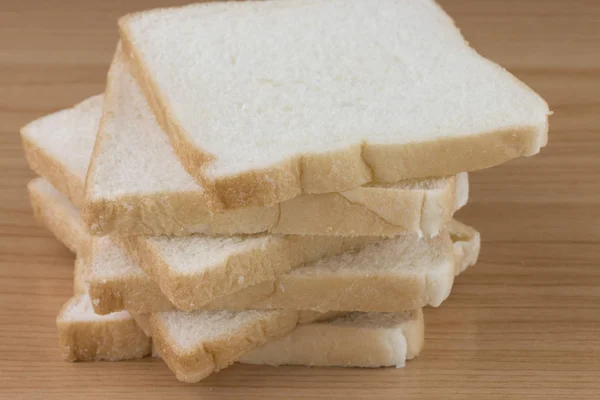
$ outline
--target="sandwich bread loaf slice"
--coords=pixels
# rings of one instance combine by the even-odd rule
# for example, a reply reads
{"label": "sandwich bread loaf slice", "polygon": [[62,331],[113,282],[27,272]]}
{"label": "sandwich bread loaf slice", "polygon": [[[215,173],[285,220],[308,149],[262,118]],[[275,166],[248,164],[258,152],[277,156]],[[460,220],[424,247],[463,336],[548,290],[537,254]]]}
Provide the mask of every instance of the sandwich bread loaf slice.
{"label": "sandwich bread loaf slice", "polygon": [[[125,309],[143,313],[175,308],[182,310],[207,309],[229,309],[233,310],[282,308],[291,309],[311,309],[323,312],[331,310],[384,311],[395,312],[430,305],[437,306],[449,295],[456,272],[456,264],[452,241],[448,233],[444,233],[435,238],[420,240],[416,237],[385,240],[366,247],[359,251],[326,258],[293,269],[277,277],[213,299],[209,302],[172,302],[172,297],[144,273],[134,260],[108,237],[93,239],[91,254],[89,284],[96,311],[102,313]],[[474,244],[479,238],[474,233],[470,239]]]}
{"label": "sandwich bread loaf slice", "polygon": [[119,22],[124,52],[134,63],[133,70],[157,118],[186,170],[205,187],[208,207],[213,210],[232,209],[256,205],[272,205],[305,193],[340,192],[374,182],[395,182],[405,179],[448,175],[490,167],[516,157],[534,155],[546,144],[549,109],[545,101],[504,69],[477,54],[467,43],[449,16],[432,0],[334,0],[330,1],[292,0],[280,1],[206,3],[140,12],[123,17]]}
{"label": "sandwich bread loaf slice", "polygon": [[[283,337],[267,341],[263,346],[255,348],[236,361],[241,363],[267,365],[341,366],[350,367],[376,367],[403,366],[404,362],[416,356],[422,348],[424,328],[421,309],[411,312],[392,314],[367,313],[364,318],[357,318],[363,313],[352,313],[353,317],[337,317],[330,321],[316,322],[300,325]],[[94,313],[90,298],[85,294],[79,294],[70,299],[62,308],[57,318],[60,344],[65,361],[117,361],[141,358],[150,355],[149,346],[151,341],[138,326],[132,316],[124,311],[104,316]],[[160,351],[153,341],[154,355],[161,358]],[[172,354],[176,354],[180,347],[172,349]],[[180,342],[175,341],[173,345],[178,346]],[[369,319],[368,325],[363,319]]]}
{"label": "sandwich bread loaf slice", "polygon": [[[255,321],[266,312],[251,311],[241,313],[221,312],[207,317],[205,312],[172,312],[158,313],[151,316],[135,316],[140,324],[152,336],[156,353],[163,358],[179,380],[187,382],[196,382],[236,361],[252,364],[361,367],[404,366],[405,361],[416,357],[423,347],[424,327],[422,309],[397,313],[349,313],[331,320],[300,325],[285,335],[264,341],[264,335],[269,333],[269,326]],[[230,332],[237,332],[243,327],[246,341],[240,341]],[[216,319],[218,328],[208,331],[205,326],[213,324],[206,319]],[[248,352],[247,347],[254,347]]]}
{"label": "sandwich bread loaf slice", "polygon": [[[122,311],[103,315],[95,314],[88,291],[85,262],[80,256],[76,258],[74,272],[74,295],[61,309],[56,320],[60,343],[64,359],[70,361],[92,361],[107,360],[111,361],[140,358],[150,354],[150,340],[127,311]],[[68,204],[68,200],[48,182],[39,177],[29,184],[31,202],[37,214],[43,216],[39,221],[47,228],[64,244],[75,252],[83,246],[87,246],[92,238],[86,236],[81,223],[77,223],[76,214],[63,212],[75,208]],[[298,323],[309,323],[317,320],[324,321],[338,317],[344,313],[335,312],[321,313],[308,311],[298,311]],[[62,207],[58,204],[66,205],[70,207]]]}

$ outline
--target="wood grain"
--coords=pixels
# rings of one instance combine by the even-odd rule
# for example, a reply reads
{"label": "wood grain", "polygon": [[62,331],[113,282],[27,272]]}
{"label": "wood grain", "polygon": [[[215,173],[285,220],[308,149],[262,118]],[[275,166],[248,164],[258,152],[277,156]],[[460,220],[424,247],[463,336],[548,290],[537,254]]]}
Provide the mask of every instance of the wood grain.
{"label": "wood grain", "polygon": [[234,366],[196,385],[180,384],[160,361],[151,360],[117,363],[68,363],[61,361],[54,320],[59,307],[71,294],[73,256],[33,221],[24,186],[34,175],[28,170],[21,151],[18,129],[33,118],[70,105],[103,90],[106,71],[117,39],[116,19],[127,12],[176,2],[154,0],[150,1],[2,0],[0,4],[0,329],[0,398],[111,398],[128,399],[195,398],[268,399],[363,398],[452,399],[596,399],[600,397],[600,105],[600,1],[445,0],[443,4],[479,52],[505,66],[546,98],[555,112],[551,120],[550,144],[541,155],[472,174],[472,202],[458,217],[480,229],[484,240],[480,263],[458,280],[451,298],[439,309],[426,309],[427,334],[425,352],[405,368],[381,370],[285,368]]}

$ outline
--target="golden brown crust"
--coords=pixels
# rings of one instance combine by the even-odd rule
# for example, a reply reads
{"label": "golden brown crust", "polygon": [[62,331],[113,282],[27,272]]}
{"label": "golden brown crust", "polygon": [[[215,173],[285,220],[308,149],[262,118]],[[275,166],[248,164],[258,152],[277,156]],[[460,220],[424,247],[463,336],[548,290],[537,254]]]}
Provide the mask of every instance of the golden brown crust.
{"label": "golden brown crust", "polygon": [[88,197],[82,210],[82,218],[84,223],[93,235],[102,235],[113,232],[130,236],[140,235],[149,236],[167,234],[175,236],[187,236],[194,233],[194,227],[207,224],[206,230],[210,229],[206,214],[198,211],[204,208],[204,198],[201,193],[179,192],[177,193],[157,193],[140,196],[121,196],[116,199],[95,199]]}

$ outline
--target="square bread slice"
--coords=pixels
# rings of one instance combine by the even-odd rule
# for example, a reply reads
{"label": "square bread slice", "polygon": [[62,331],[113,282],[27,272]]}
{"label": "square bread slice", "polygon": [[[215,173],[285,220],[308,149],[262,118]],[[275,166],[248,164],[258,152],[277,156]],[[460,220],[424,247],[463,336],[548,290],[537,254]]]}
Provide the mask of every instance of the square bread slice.
{"label": "square bread slice", "polygon": [[[326,321],[303,324],[282,337],[273,339],[243,355],[237,362],[258,365],[295,365],[318,366],[373,367],[403,366],[406,360],[414,358],[423,347],[424,335],[424,323],[421,309],[402,313],[353,313]],[[141,358],[149,355],[152,339],[145,334],[130,314],[124,311],[103,316],[95,314],[89,296],[85,294],[77,294],[63,306],[57,318],[59,341],[64,359],[68,361],[117,361]],[[182,331],[185,324],[167,325],[173,332],[163,343],[170,348],[166,352],[177,356],[183,353]],[[158,346],[153,342],[153,354],[161,358]],[[198,335],[194,338],[198,343],[205,340],[207,336]],[[177,365],[181,360],[170,358]],[[203,365],[195,368],[206,371]],[[159,317],[159,324],[166,322]],[[190,332],[197,332],[196,326]]]}
{"label": "square bread slice", "polygon": [[[213,299],[210,303],[195,301],[195,292],[179,293],[175,285],[168,294],[146,274],[131,257],[108,237],[93,238],[91,253],[89,285],[96,311],[102,313],[125,309],[142,313],[176,308],[180,310],[213,309],[310,309],[322,312],[332,310],[346,311],[353,310],[362,311],[395,312],[430,305],[437,306],[449,295],[456,271],[456,264],[452,242],[448,233],[444,233],[435,238],[420,240],[416,237],[400,239],[388,239],[366,247],[358,251],[325,258],[290,270],[271,279]],[[190,302],[186,303],[183,298],[189,298]]]}
{"label": "square bread slice", "polygon": [[[269,323],[264,320],[273,311],[232,313],[224,311],[207,316],[205,312],[169,312],[157,313],[150,316],[135,316],[138,321],[152,337],[156,351],[164,360],[180,381],[196,382],[236,361],[251,364],[361,367],[404,366],[406,360],[416,357],[422,349],[424,340],[424,326],[422,309],[398,313],[352,313],[322,322],[316,322],[300,325],[285,335],[265,341],[264,335],[271,335]],[[248,340],[240,340],[231,333],[241,331]],[[219,329],[207,330],[206,325],[217,325]],[[254,350],[248,351],[249,346]]]}
{"label": "square bread slice", "polygon": [[140,12],[123,17],[119,22],[124,51],[135,65],[133,69],[160,124],[169,135],[173,148],[189,173],[205,186],[208,207],[215,210],[274,204],[307,193],[340,192],[373,182],[396,182],[403,179],[449,175],[493,166],[516,157],[534,155],[547,143],[549,107],[543,99],[501,67],[484,58],[471,49],[451,19],[433,0],[291,0],[279,1],[205,3]]}
{"label": "square bread slice", "polygon": [[[170,146],[166,135],[158,126],[139,86],[131,76],[128,65],[118,52],[109,74],[104,116],[100,125],[103,96],[95,96],[71,108],[36,120],[22,129],[22,138],[27,158],[32,169],[49,180],[56,187],[71,198],[76,206],[83,209],[87,225],[94,234],[116,233],[122,236],[135,235],[168,235],[187,236],[193,233],[236,234],[266,232],[296,234],[357,236],[362,235],[388,236],[400,233],[421,231],[426,235],[435,235],[452,216],[453,211],[463,206],[468,198],[468,182],[466,174],[443,178],[365,186],[340,193],[300,196],[272,207],[252,207],[211,216],[206,206],[204,189],[187,174]],[[93,166],[88,175],[88,198],[84,202],[84,182],[99,125],[98,141],[95,148]]]}

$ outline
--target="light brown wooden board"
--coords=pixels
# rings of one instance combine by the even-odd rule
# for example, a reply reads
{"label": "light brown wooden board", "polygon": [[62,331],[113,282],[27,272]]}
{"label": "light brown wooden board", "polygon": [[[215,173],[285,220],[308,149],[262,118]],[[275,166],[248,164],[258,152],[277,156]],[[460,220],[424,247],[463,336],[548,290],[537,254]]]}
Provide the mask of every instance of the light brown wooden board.
{"label": "light brown wooden board", "polygon": [[194,385],[178,383],[160,360],[114,363],[69,363],[61,361],[54,320],[59,307],[71,294],[73,256],[33,221],[24,186],[33,176],[23,158],[17,129],[32,119],[70,105],[103,90],[105,75],[117,38],[116,18],[125,12],[174,3],[156,0],[151,1],[1,0],[0,9],[0,398],[59,398],[162,399],[166,398],[291,399],[339,398],[482,399],[599,399],[600,391],[600,1],[541,1],[447,0],[442,2],[469,40],[481,53],[502,64],[546,98],[556,114],[551,119],[550,144],[538,157],[511,162],[500,167],[472,174],[472,202],[458,217],[482,231],[483,245],[480,264],[458,279],[451,298],[439,309],[426,309],[426,347],[422,355],[402,369],[367,370],[252,367],[237,365]]}

